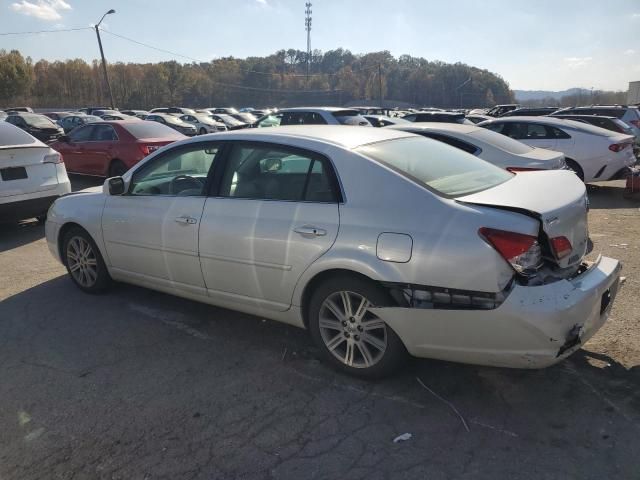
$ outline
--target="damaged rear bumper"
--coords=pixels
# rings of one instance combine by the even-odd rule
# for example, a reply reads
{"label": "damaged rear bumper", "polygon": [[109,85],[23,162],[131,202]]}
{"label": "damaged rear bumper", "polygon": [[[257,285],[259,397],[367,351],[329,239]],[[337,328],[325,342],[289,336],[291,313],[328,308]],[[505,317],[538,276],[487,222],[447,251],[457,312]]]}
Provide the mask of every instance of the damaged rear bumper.
{"label": "damaged rear bumper", "polygon": [[414,356],[493,366],[520,368],[541,368],[549,366],[567,357],[593,336],[606,321],[618,289],[621,265],[617,260],[600,256],[586,271],[573,278],[539,286],[515,286],[506,299],[498,308],[490,310],[449,310],[391,307],[376,308],[371,310],[387,323],[401,338],[409,352]]}

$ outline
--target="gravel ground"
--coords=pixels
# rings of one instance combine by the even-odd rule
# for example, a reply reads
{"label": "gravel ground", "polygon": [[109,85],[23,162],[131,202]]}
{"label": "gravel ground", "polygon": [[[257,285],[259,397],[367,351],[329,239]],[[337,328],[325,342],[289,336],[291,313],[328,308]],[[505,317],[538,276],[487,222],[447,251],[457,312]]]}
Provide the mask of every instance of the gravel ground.
{"label": "gravel ground", "polygon": [[[393,379],[370,383],[339,375],[317,361],[304,330],[126,285],[100,296],[88,296],[76,289],[46,249],[43,227],[31,222],[0,228],[0,479],[337,479],[495,479],[640,478],[637,438],[640,433],[640,309],[637,298],[640,276],[640,204],[622,200],[620,181],[589,189],[591,202],[590,230],[597,252],[623,260],[626,280],[605,326],[583,349],[559,365],[538,371],[496,369],[417,359]],[[410,432],[408,441],[393,443],[395,436]]]}

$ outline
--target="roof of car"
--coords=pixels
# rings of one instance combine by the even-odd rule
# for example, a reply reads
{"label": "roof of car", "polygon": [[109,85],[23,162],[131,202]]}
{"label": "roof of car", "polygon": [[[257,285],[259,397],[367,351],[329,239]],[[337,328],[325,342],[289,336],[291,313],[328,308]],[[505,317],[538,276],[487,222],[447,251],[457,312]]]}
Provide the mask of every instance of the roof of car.
{"label": "roof of car", "polygon": [[499,117],[477,124],[480,125],[487,123],[504,122],[518,122],[539,123],[558,126],[568,126],[566,125],[575,126],[573,125],[582,126],[581,122],[573,122],[570,120],[548,116],[509,116],[505,117]]}
{"label": "roof of car", "polygon": [[[361,126],[321,125],[301,125],[299,126],[290,126],[253,129],[246,129],[214,133],[216,140],[232,139],[273,141],[275,137],[285,137],[310,140],[339,146],[350,149],[367,144],[400,138],[413,136],[413,134],[387,128],[377,128]],[[190,140],[196,142],[198,138],[203,139],[207,136],[200,136]]]}

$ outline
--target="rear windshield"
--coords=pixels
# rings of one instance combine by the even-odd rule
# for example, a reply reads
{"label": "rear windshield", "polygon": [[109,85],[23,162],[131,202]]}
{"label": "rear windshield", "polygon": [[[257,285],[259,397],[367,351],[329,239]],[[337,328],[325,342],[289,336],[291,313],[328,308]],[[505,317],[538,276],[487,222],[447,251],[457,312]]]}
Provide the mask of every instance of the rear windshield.
{"label": "rear windshield", "polygon": [[0,122],[0,148],[8,146],[19,145],[24,145],[36,143],[36,139],[21,129],[12,125],[12,124],[4,122]]}
{"label": "rear windshield", "polygon": [[361,146],[356,151],[369,158],[385,165],[409,179],[443,196],[450,197],[457,197],[485,190],[498,185],[512,178],[512,174],[472,155],[438,141],[422,137],[407,137]]}
{"label": "rear windshield", "polygon": [[148,138],[156,138],[179,139],[184,138],[181,134],[171,128],[159,123],[150,121],[148,122],[142,121],[144,122],[136,122],[121,124],[130,134],[139,139]]}
{"label": "rear windshield", "polygon": [[533,148],[509,137],[484,128],[481,128],[476,131],[470,132],[470,135],[495,147],[507,152],[518,155],[530,152]]}

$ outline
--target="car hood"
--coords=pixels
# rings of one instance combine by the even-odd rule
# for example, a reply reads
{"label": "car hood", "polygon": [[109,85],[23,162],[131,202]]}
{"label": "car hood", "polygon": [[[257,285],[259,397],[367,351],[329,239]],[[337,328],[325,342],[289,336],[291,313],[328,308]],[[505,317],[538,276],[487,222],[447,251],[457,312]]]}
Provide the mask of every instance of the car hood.
{"label": "car hood", "polygon": [[521,212],[539,219],[544,233],[548,239],[564,236],[570,241],[572,248],[570,255],[556,262],[561,269],[579,263],[586,253],[588,245],[587,200],[585,184],[572,172],[567,170],[523,172],[517,174],[511,179],[495,187],[456,199],[461,202]]}

